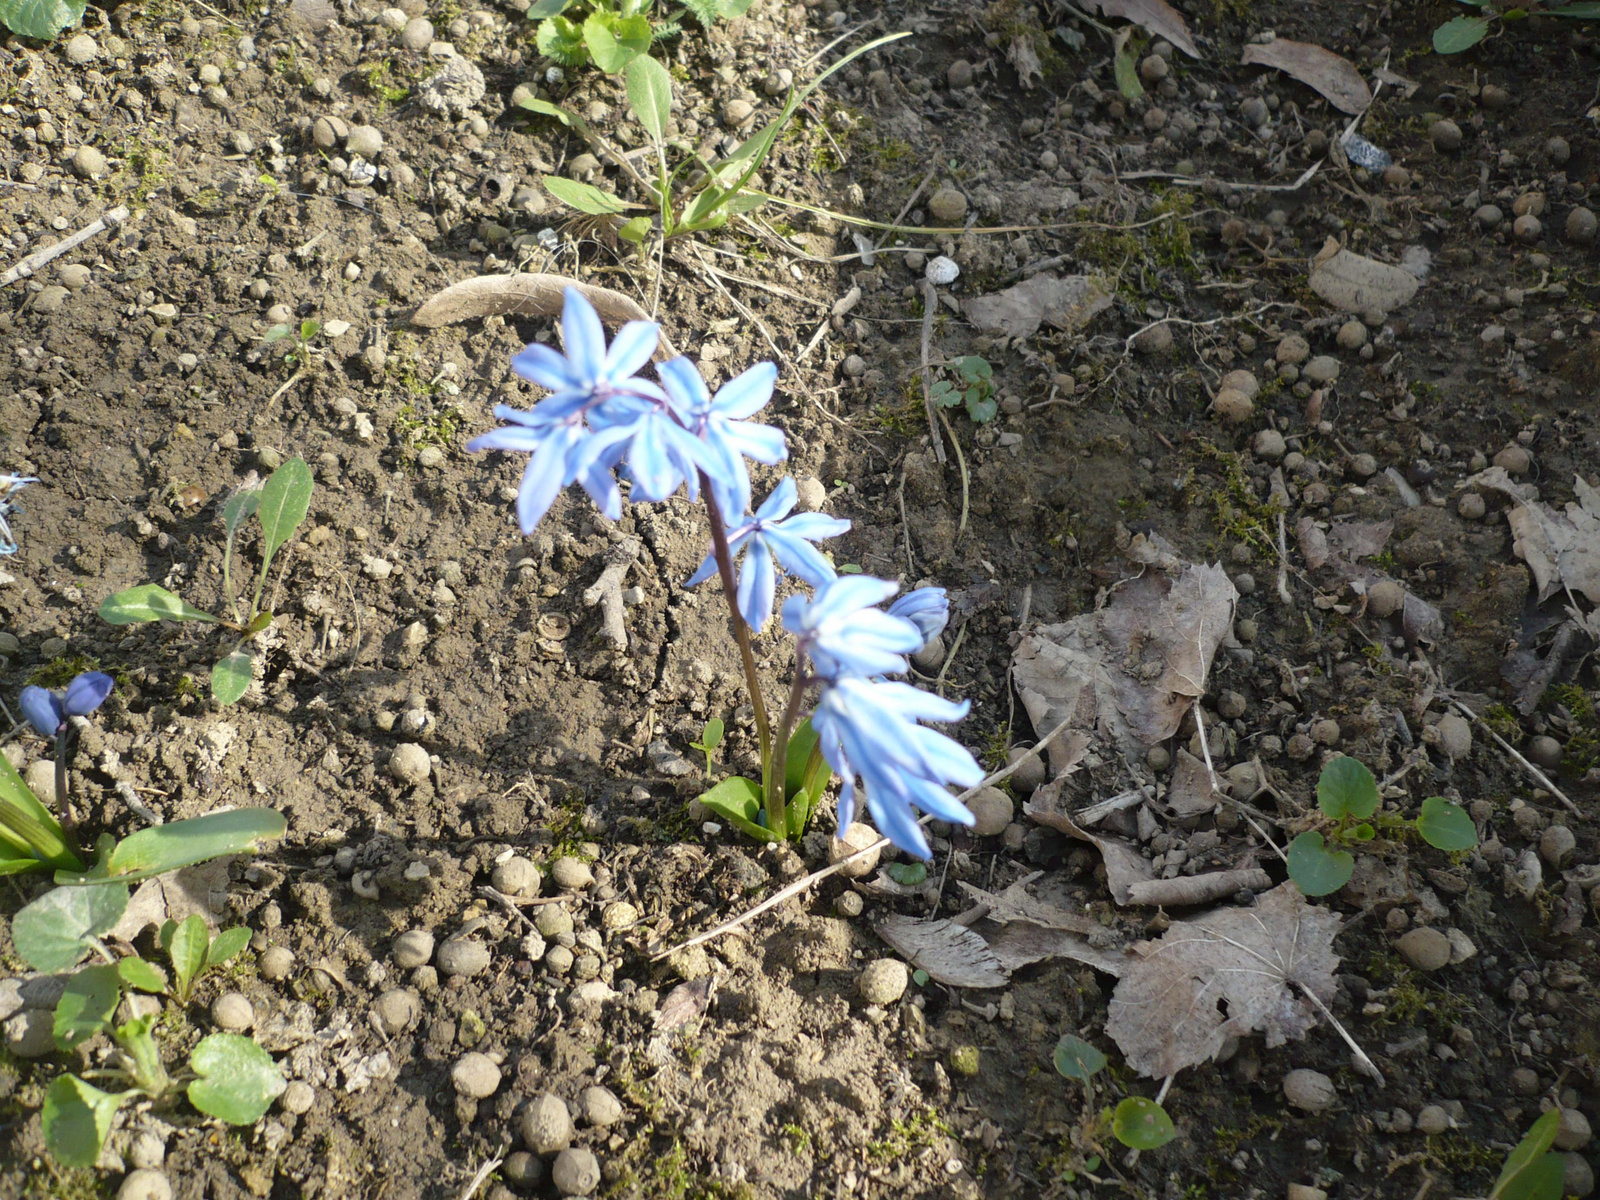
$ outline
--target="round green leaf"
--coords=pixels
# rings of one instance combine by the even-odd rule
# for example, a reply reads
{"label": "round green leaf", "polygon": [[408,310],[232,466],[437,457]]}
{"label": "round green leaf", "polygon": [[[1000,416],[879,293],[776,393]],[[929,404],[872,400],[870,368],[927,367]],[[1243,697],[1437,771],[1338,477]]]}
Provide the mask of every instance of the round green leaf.
{"label": "round green leaf", "polygon": [[121,917],[128,904],[129,892],[125,884],[101,884],[76,887],[58,887],[21,909],[13,919],[12,935],[15,948],[36,971],[55,972],[71,968],[92,949],[92,939],[109,931]]}
{"label": "round green leaf", "polygon": [[926,882],[928,874],[926,864],[919,862],[913,863],[889,863],[883,869],[894,882],[906,887],[917,887]]}
{"label": "round green leaf", "polygon": [[1136,1150],[1154,1150],[1171,1141],[1177,1134],[1171,1119],[1162,1107],[1154,1101],[1143,1097],[1128,1097],[1119,1103],[1114,1111],[1112,1131],[1115,1137],[1126,1146]]}
{"label": "round green leaf", "polygon": [[1430,845],[1445,851],[1462,851],[1474,848],[1478,843],[1477,833],[1471,817],[1462,807],[1441,797],[1431,797],[1424,800],[1416,825],[1419,832]]}
{"label": "round green leaf", "polygon": [[63,1051],[69,1050],[98,1033],[110,1024],[121,996],[121,985],[118,969],[108,964],[96,964],[82,969],[69,978],[54,1011],[53,1033],[56,1046]]}
{"label": "round green leaf", "polygon": [[1054,1052],[1054,1064],[1059,1074],[1066,1078],[1086,1082],[1108,1064],[1104,1054],[1091,1044],[1071,1034],[1060,1037]]}
{"label": "round green leaf", "polygon": [[223,704],[236,703],[248,690],[253,679],[253,665],[249,648],[240,647],[217,662],[213,668],[211,680],[211,695]]}
{"label": "round green leaf", "polygon": [[190,1102],[200,1111],[235,1125],[249,1125],[258,1120],[287,1086],[281,1071],[269,1054],[248,1037],[230,1033],[216,1033],[203,1038],[190,1057],[190,1066],[199,1077],[188,1086],[187,1093]]}
{"label": "round green leaf", "polygon": [[1487,34],[1491,18],[1460,16],[1446,22],[1435,30],[1432,39],[1434,48],[1437,53],[1445,55],[1463,52],[1481,42]]}
{"label": "round green leaf", "polygon": [[1372,816],[1380,803],[1376,782],[1371,772],[1359,761],[1348,756],[1341,756],[1330,761],[1321,772],[1317,787],[1319,807],[1328,816],[1336,819],[1348,816],[1363,820]]}
{"label": "round green leaf", "polygon": [[1353,872],[1354,857],[1343,850],[1328,850],[1321,832],[1309,831],[1300,835],[1290,843],[1286,855],[1289,875],[1304,895],[1310,897],[1326,895],[1338,890],[1348,882]]}
{"label": "round green leaf", "polygon": [[42,1110],[42,1129],[46,1144],[53,1156],[64,1166],[91,1167],[98,1157],[123,1096],[104,1092],[70,1074],[56,1077],[47,1092]]}
{"label": "round green leaf", "polygon": [[102,603],[98,611],[102,619],[114,625],[149,622],[159,620],[217,622],[217,618],[190,605],[174,593],[156,584],[145,584],[108,596]]}

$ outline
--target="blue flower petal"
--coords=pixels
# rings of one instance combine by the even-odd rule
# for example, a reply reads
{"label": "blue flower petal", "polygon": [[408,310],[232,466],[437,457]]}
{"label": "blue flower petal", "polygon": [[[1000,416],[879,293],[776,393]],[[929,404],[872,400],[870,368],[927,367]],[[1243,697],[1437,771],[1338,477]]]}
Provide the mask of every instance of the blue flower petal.
{"label": "blue flower petal", "polygon": [[770,619],[776,588],[776,573],[773,558],[762,538],[756,537],[751,540],[746,551],[737,587],[738,593],[737,600],[741,616],[753,631],[760,632]]}
{"label": "blue flower petal", "polygon": [[582,381],[574,378],[567,359],[551,347],[540,343],[531,343],[511,359],[512,370],[520,377],[554,392],[580,385]]}
{"label": "blue flower petal", "polygon": [[772,362],[763,362],[751,367],[720,388],[711,401],[711,407],[719,416],[737,420],[748,418],[764,407],[770,400],[777,376],[777,368]]}
{"label": "blue flower petal", "polygon": [[65,713],[70,716],[84,716],[96,710],[114,690],[114,680],[110,675],[102,672],[86,672],[78,675],[67,685],[62,705]]}
{"label": "blue flower petal", "polygon": [[754,515],[758,521],[774,522],[781,519],[789,513],[797,502],[797,488],[792,478],[785,476],[772,491]]}
{"label": "blue flower petal", "polygon": [[35,730],[45,737],[54,737],[65,720],[66,714],[60,698],[42,687],[31,685],[22,690],[19,702],[24,717]]}
{"label": "blue flower petal", "polygon": [[623,325],[605,356],[604,377],[614,383],[629,379],[649,363],[658,343],[660,328],[656,323],[645,321],[632,321]]}
{"label": "blue flower petal", "polygon": [[565,289],[562,325],[564,346],[572,377],[588,385],[603,379],[606,362],[606,351],[604,329],[593,307],[575,287]]}

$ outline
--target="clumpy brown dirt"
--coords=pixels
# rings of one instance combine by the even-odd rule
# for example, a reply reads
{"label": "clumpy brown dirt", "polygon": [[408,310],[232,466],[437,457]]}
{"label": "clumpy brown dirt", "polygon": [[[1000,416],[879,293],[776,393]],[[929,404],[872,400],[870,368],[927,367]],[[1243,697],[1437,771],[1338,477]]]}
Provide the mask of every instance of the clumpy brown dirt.
{"label": "clumpy brown dirt", "polygon": [[[480,1195],[554,1195],[549,1156],[524,1152],[524,1114],[546,1092],[573,1104],[609,1196],[1283,1196],[1358,1198],[1487,1194],[1509,1145],[1552,1102],[1600,1119],[1595,674],[1579,655],[1520,719],[1503,661],[1544,653],[1562,612],[1536,609],[1495,493],[1478,520],[1462,514],[1459,483],[1498,455],[1558,506],[1594,472],[1595,255],[1563,234],[1600,182],[1591,105],[1596,44],[1583,23],[1523,22],[1464,57],[1434,56],[1428,36],[1457,7],[1183,3],[1204,57],[1177,55],[1144,100],[1118,98],[1105,36],[1063,11],[1003,3],[879,9],[759,1],[747,18],[658,47],[675,75],[676,137],[715,151],[748,101],[753,128],[777,109],[764,81],[780,68],[805,81],[835,33],[913,32],[830,80],[761,172],[770,193],[906,228],[867,266],[841,220],[777,206],[646,259],[539,191],[541,174],[578,172],[626,197],[633,186],[573,133],[511,105],[519,84],[567,105],[621,152],[645,146],[617,82],[587,70],[547,77],[520,11],[412,3],[485,79],[484,98],[444,117],[420,101],[443,51],[409,50],[372,3],[244,8],[130,3],[87,18],[96,57],[72,66],[65,47],[0,41],[0,267],[125,204],[130,219],[0,293],[0,468],[38,476],[12,520],[22,549],[3,563],[4,697],[94,663],[119,681],[78,752],[74,782],[91,830],[139,827],[113,786],[121,777],[165,820],[251,802],[283,810],[290,834],[271,854],[230,866],[224,921],[252,928],[251,953],[175,1018],[203,1029],[219,989],[248,996],[259,1036],[303,1087],[253,1129],[223,1129],[186,1109],[127,1111],[99,1170],[63,1171],[44,1154],[37,1108],[68,1056],[0,1057],[0,1194],[111,1195],[141,1133],[154,1133],[177,1197],[458,1197],[484,1162],[510,1154]],[[854,521],[835,559],[957,595],[939,687],[974,704],[958,735],[991,766],[1034,737],[1006,674],[1021,633],[1090,610],[1126,575],[1129,536],[1158,533],[1187,561],[1222,561],[1244,596],[1204,701],[1220,768],[1289,837],[1333,744],[1387,776],[1423,750],[1391,796],[1402,814],[1435,793],[1470,805],[1484,844],[1454,859],[1412,841],[1390,846],[1332,903],[1347,920],[1335,1013],[1381,1068],[1380,1090],[1327,1028],[1275,1050],[1245,1039],[1226,1061],[1180,1072],[1165,1100],[1179,1137],[1132,1160],[1094,1119],[1101,1105],[1160,1086],[1127,1071],[1103,1029],[1112,979],[1066,960],[1026,967],[999,993],[917,983],[895,1004],[869,1005],[856,987],[887,912],[930,915],[929,902],[870,893],[853,917],[839,878],[704,946],[658,962],[650,953],[714,925],[826,859],[826,837],[774,850],[703,831],[695,739],[708,716],[729,720],[718,769],[750,769],[756,748],[716,586],[683,591],[707,541],[699,510],[680,498],[606,523],[574,492],[525,540],[511,505],[522,462],[464,453],[497,402],[530,404],[507,359],[553,322],[499,317],[422,331],[408,314],[449,282],[516,268],[564,273],[633,294],[716,382],[771,357],[793,473],[822,481],[828,510]],[[150,579],[221,605],[221,503],[246,476],[297,453],[317,472],[311,519],[289,551],[260,687],[229,710],[204,699],[214,642],[190,627],[108,627],[95,613],[106,594]],[[1001,837],[938,836],[938,913],[964,910],[961,880],[996,891],[1035,870],[1052,900],[1098,914],[1118,942],[1160,932],[1168,915],[1113,908],[1093,854],[1022,818]],[[1385,87],[1360,129],[1401,168],[1374,175],[1335,160],[1292,189],[1348,121],[1301,83],[1237,63],[1242,46],[1268,29],[1416,81]],[[1395,524],[1371,562],[1441,614],[1420,640],[1302,561],[1296,525],[1346,516]],[[922,259],[940,252],[963,268],[932,324],[933,362],[979,353],[992,363],[999,416],[980,427],[952,408],[940,463],[921,406]],[[958,302],[1048,270],[1099,275],[1113,303],[1082,328],[1007,339],[973,329]],[[1356,329],[1307,287],[1308,264],[1329,237],[1386,262],[1424,246],[1432,266],[1415,300]],[[1278,862],[1228,805],[1147,837],[1165,861]],[[1571,813],[1480,730],[1454,759],[1434,744],[1447,693],[1465,698],[1520,750],[1553,736]],[[567,901],[509,912],[478,891],[509,857],[582,860]],[[641,541],[622,654],[583,599],[616,543]],[[1409,966],[1395,941],[1421,923],[1464,932],[1477,953],[1434,973]],[[1094,1041],[1111,1056],[1093,1108],[1051,1065],[1063,1033]],[[1067,787],[1075,807],[1165,775],[1115,756],[1096,760]],[[1245,423],[1220,423],[1209,402],[1234,368],[1264,385]],[[350,148],[322,118],[382,134],[370,186],[349,176]],[[1338,364],[1335,384],[1279,371],[1290,334]],[[1296,1067],[1332,1077],[1331,1107],[1291,1108],[1282,1081]],[[489,1097],[459,1095],[451,1069],[476,1050],[502,1072]],[[430,778],[403,785],[388,768],[398,743],[427,748]],[[266,330],[304,318],[322,323],[299,363]],[[1289,566],[1280,596],[1273,470],[1282,468]],[[440,953],[422,965],[395,952],[404,930],[430,932]],[[685,981],[696,1017],[663,1032],[660,1009]],[[772,696],[785,681],[782,639],[757,644]],[[1542,195],[1542,230],[1512,234],[1518,197]],[[0,926],[44,885],[8,880]],[[1578,1143],[1566,1179],[1581,1194],[1596,1148]],[[1463,132],[1459,150],[1436,151],[1429,129],[1447,117]],[[1525,889],[1526,851],[1544,846],[1540,883]],[[49,749],[19,730],[10,749],[32,761]],[[484,946],[470,973],[443,950]],[[0,974],[23,968],[0,931]]]}

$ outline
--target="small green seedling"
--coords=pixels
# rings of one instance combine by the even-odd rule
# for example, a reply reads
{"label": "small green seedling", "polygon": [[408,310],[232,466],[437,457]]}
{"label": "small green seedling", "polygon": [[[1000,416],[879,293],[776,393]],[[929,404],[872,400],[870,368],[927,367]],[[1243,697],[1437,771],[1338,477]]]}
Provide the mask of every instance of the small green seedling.
{"label": "small green seedling", "polygon": [[1535,0],[1508,6],[1495,3],[1491,0],[1457,0],[1463,4],[1478,11],[1479,16],[1456,16],[1435,29],[1432,40],[1435,51],[1443,55],[1461,53],[1479,44],[1493,32],[1498,36],[1503,33],[1506,26],[1535,14],[1582,20],[1600,19],[1600,3],[1595,0],[1575,0],[1571,4],[1555,0],[1545,3]]}
{"label": "small green seedling", "polygon": [[538,21],[535,38],[538,51],[563,66],[576,68],[591,64],[608,74],[620,73],[633,61],[647,53],[653,41],[669,38],[681,30],[681,17],[687,13],[708,30],[715,21],[742,17],[754,0],[685,0],[682,9],[660,25],[652,25],[649,15],[653,0],[587,0],[538,0],[527,10],[527,18]]}
{"label": "small green seedling", "polygon": [[969,354],[953,362],[957,378],[938,380],[930,386],[929,395],[934,404],[941,407],[952,408],[964,405],[969,416],[975,423],[983,424],[993,420],[998,411],[992,379],[993,372],[991,364],[983,357]]}
{"label": "small green seedling", "polygon": [[799,838],[804,832],[833,774],[822,755],[818,739],[809,718],[800,723],[788,740],[785,762],[785,793],[784,830],[775,831],[768,828],[761,783],[741,776],[726,778],[698,797],[699,801],[742,832],[762,843]]}
{"label": "small green seedling", "polygon": [[1289,844],[1286,855],[1289,876],[1307,897],[1335,893],[1347,883],[1354,872],[1354,856],[1344,847],[1356,847],[1375,840],[1378,832],[1374,822],[1388,833],[1411,827],[1435,848],[1453,852],[1468,850],[1478,845],[1476,829],[1469,815],[1460,806],[1439,796],[1426,799],[1415,823],[1377,813],[1381,800],[1373,773],[1355,758],[1343,756],[1331,760],[1322,770],[1317,787],[1319,810],[1332,824],[1324,829],[1304,831]]}
{"label": "small green seedling", "polygon": [[[99,615],[111,624],[120,625],[160,620],[191,621],[215,624],[239,635],[212,669],[211,695],[225,705],[237,702],[248,689],[253,678],[252,640],[273,622],[273,604],[262,605],[263,591],[273,559],[307,516],[314,483],[310,469],[301,457],[286,460],[259,488],[242,488],[226,501],[222,512],[226,538],[223,560],[223,590],[233,615],[232,621],[195,608],[169,590],[151,582],[109,596],[100,606]],[[261,526],[261,568],[247,609],[242,610],[231,579],[231,557],[241,525],[254,513]]]}
{"label": "small green seedling", "polygon": [[1562,1200],[1567,1163],[1561,1154],[1551,1151],[1560,1127],[1561,1115],[1559,1109],[1552,1109],[1536,1120],[1519,1144],[1509,1154],[1488,1200]]}
{"label": "small green seedling", "polygon": [[690,744],[692,749],[699,751],[704,755],[706,764],[706,778],[710,780],[713,770],[713,753],[721,744],[725,729],[724,722],[719,718],[712,718],[705,724],[699,741]]}
{"label": "small green seedling", "polygon": [[[235,1125],[253,1125],[285,1088],[286,1081],[272,1057],[250,1038],[230,1033],[214,1033],[200,1040],[189,1057],[189,1070],[177,1079],[170,1075],[153,1032],[160,1014],[155,1012],[115,1025],[117,1007],[128,993],[161,994],[167,990],[167,977],[159,967],[136,956],[117,958],[98,940],[118,921],[129,899],[126,885],[101,885],[58,889],[47,896],[72,896],[64,913],[71,926],[58,932],[55,945],[19,935],[16,948],[36,970],[64,970],[59,944],[73,934],[82,947],[97,951],[105,961],[77,970],[68,980],[54,1013],[53,1034],[57,1048],[65,1053],[103,1032],[117,1047],[105,1068],[57,1077],[46,1092],[41,1115],[45,1142],[52,1155],[63,1165],[88,1167],[99,1157],[119,1106],[142,1098],[162,1103],[181,1086],[196,1110]],[[249,939],[247,928],[227,930],[210,943],[201,917],[188,919],[199,923],[201,947],[231,945],[235,954]],[[90,1078],[120,1085],[108,1092],[86,1081]],[[174,968],[181,978],[183,967],[174,955]]]}
{"label": "small green seedling", "polygon": [[295,345],[283,354],[284,364],[297,371],[303,370],[310,364],[314,349],[312,342],[322,331],[322,323],[308,318],[301,321],[297,326],[285,323],[271,326],[262,337],[262,343],[271,344],[295,336]]}
{"label": "small green seedling", "polygon": [[[1120,1101],[1113,1111],[1101,1114],[1101,1137],[1107,1122],[1113,1136],[1124,1145],[1134,1150],[1155,1150],[1176,1137],[1176,1130],[1170,1117],[1158,1102],[1144,1097],[1130,1096]],[[1059,1039],[1052,1058],[1056,1069],[1064,1078],[1082,1082],[1090,1110],[1095,1106],[1093,1077],[1107,1066],[1106,1056],[1089,1042],[1068,1033]]]}
{"label": "small green seedling", "polygon": [[169,919],[159,930],[159,942],[171,959],[175,977],[174,995],[183,1004],[192,998],[195,982],[204,971],[220,966],[241,952],[249,942],[250,934],[247,928],[237,927],[220,932],[215,939],[211,938],[204,920],[199,915],[191,915],[180,924]]}
{"label": "small green seedling", "polygon": [[[685,150],[681,142],[668,146],[668,126],[672,104],[672,79],[665,66],[640,50],[627,56],[616,69],[624,74],[629,107],[655,149],[656,178],[635,175],[636,182],[649,193],[649,205],[629,203],[588,183],[552,175],[543,176],[543,184],[555,199],[584,214],[614,220],[619,237],[640,245],[653,234],[662,240],[723,227],[734,217],[752,211],[770,201],[787,202],[751,187],[751,181],[767,160],[779,136],[809,96],[823,81],[862,55],[909,34],[897,33],[873,40],[839,59],[803,88],[792,91],[776,117],[722,159],[709,163],[689,148],[669,167],[668,149]],[[518,102],[529,111],[551,116],[588,137],[592,137],[580,116],[547,101],[531,96]]]}

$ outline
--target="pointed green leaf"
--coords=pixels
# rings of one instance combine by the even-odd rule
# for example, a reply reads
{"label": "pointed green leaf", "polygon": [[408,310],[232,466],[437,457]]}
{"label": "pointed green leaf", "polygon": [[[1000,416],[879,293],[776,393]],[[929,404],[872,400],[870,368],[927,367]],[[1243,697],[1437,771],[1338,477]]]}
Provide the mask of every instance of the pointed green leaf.
{"label": "pointed green leaf", "polygon": [[87,5],[87,0],[0,0],[0,20],[13,32],[23,37],[41,41],[51,40],[63,30],[80,24]]}
{"label": "pointed green leaf", "polygon": [[70,1050],[106,1028],[111,1022],[121,995],[121,978],[117,967],[109,964],[96,964],[79,970],[68,979],[54,1012],[53,1033],[57,1047],[64,1051]]}
{"label": "pointed green leaf", "polygon": [[716,9],[719,16],[727,21],[743,16],[753,4],[755,0],[717,0]]}
{"label": "pointed green leaf", "polygon": [[1172,1121],[1161,1105],[1145,1097],[1128,1097],[1119,1103],[1114,1111],[1112,1131],[1115,1137],[1125,1145],[1135,1150],[1154,1150],[1170,1142],[1177,1135]]}
{"label": "pointed green leaf", "polygon": [[1299,835],[1290,843],[1286,854],[1289,875],[1305,896],[1312,897],[1330,894],[1339,890],[1348,882],[1353,872],[1354,857],[1343,850],[1328,850],[1321,832],[1309,831]]}
{"label": "pointed green leaf", "polygon": [[9,760],[0,754],[0,845],[5,851],[0,857],[24,864],[11,871],[0,870],[0,875],[47,865],[59,869],[80,870],[84,864],[68,848],[65,832],[50,811],[42,805]]}
{"label": "pointed green leaf", "polygon": [[536,97],[526,97],[518,102],[520,107],[532,112],[553,117],[566,126],[581,130],[585,128],[585,123],[575,114],[555,104]]}
{"label": "pointed green leaf", "polygon": [[121,958],[116,965],[117,972],[123,983],[140,991],[151,993],[160,993],[166,990],[168,981],[165,973],[160,967],[141,958],[135,956]]}
{"label": "pointed green leaf", "polygon": [[625,212],[629,206],[617,198],[590,185],[558,176],[546,175],[542,180],[545,187],[556,199],[576,210],[593,215],[611,215]]}
{"label": "pointed green leaf", "polygon": [[642,243],[652,228],[652,221],[650,217],[640,216],[631,219],[623,224],[617,231],[618,236],[629,242],[637,245]]}
{"label": "pointed green leaf", "polygon": [[1445,55],[1463,52],[1481,42],[1487,36],[1491,19],[1486,17],[1458,16],[1446,22],[1434,31],[1432,41],[1437,53]]}
{"label": "pointed green leaf", "polygon": [[1066,1078],[1086,1082],[1107,1065],[1107,1058],[1097,1047],[1071,1034],[1060,1037],[1054,1052],[1054,1064],[1059,1074]]}
{"label": "pointed green leaf", "polygon": [[109,1134],[115,1113],[127,1094],[107,1094],[71,1074],[56,1077],[47,1091],[42,1111],[42,1129],[46,1145],[54,1158],[63,1165],[88,1168],[94,1164]]}
{"label": "pointed green leaf", "polygon": [[18,911],[12,922],[12,938],[17,951],[36,970],[47,972],[63,971],[77,964],[93,947],[93,940],[112,929],[128,905],[129,891],[124,884],[98,883],[80,887],[57,887]]}
{"label": "pointed green leaf", "polygon": [[258,507],[258,514],[263,532],[263,576],[274,555],[293,534],[295,530],[306,518],[314,486],[312,473],[303,459],[297,456],[282,463],[262,486]]}
{"label": "pointed green leaf", "polygon": [[535,40],[536,46],[540,53],[567,67],[581,67],[589,62],[589,55],[580,26],[563,16],[557,15],[541,21],[536,29]]}
{"label": "pointed green leaf", "polygon": [[664,140],[672,102],[671,78],[666,69],[653,58],[643,55],[627,64],[625,74],[627,95],[633,114],[654,140],[660,142]]}
{"label": "pointed green leaf", "polygon": [[192,606],[170,591],[155,584],[145,584],[109,596],[100,605],[99,614],[102,619],[114,625],[121,625],[159,620],[219,622],[218,618]]}
{"label": "pointed green leaf", "polygon": [[[1531,1200],[1537,1193],[1527,1190],[1536,1165],[1547,1156],[1559,1131],[1561,1118],[1559,1109],[1551,1109],[1534,1122],[1528,1132],[1508,1156],[1489,1200]],[[1561,1162],[1560,1156],[1550,1156]],[[1554,1195],[1559,1200],[1558,1190]]]}
{"label": "pointed green leaf", "polygon": [[225,705],[237,702],[248,690],[253,679],[253,665],[250,647],[239,647],[214,665],[210,685],[211,695]]}
{"label": "pointed green leaf", "polygon": [[1473,849],[1478,843],[1477,831],[1469,814],[1460,806],[1440,797],[1430,797],[1424,800],[1416,825],[1424,840],[1436,848],[1447,851],[1461,851]]}
{"label": "pointed green leaf", "polygon": [[1348,816],[1363,820],[1371,817],[1380,803],[1376,781],[1369,769],[1358,760],[1348,756],[1341,756],[1330,761],[1323,769],[1319,777],[1317,791],[1319,806],[1325,815],[1337,819]]}
{"label": "pointed green leaf", "polygon": [[191,914],[174,931],[167,949],[173,965],[179,998],[186,1001],[191,993],[193,981],[204,967],[210,938],[204,919],[197,914]]}
{"label": "pointed green leaf", "polygon": [[189,1100],[201,1112],[235,1125],[249,1125],[258,1120],[287,1086],[283,1074],[271,1056],[250,1038],[231,1033],[214,1033],[202,1039],[190,1057],[190,1066],[199,1077],[186,1089]]}
{"label": "pointed green leaf", "polygon": [[[122,882],[130,882],[227,855],[256,852],[266,843],[282,837],[286,830],[286,819],[277,811],[260,807],[228,810],[139,830],[116,844],[103,863],[106,876]],[[71,877],[58,874],[57,883],[76,881]]]}
{"label": "pointed green leaf", "polygon": [[1120,93],[1129,101],[1137,100],[1144,95],[1144,89],[1140,81],[1133,56],[1125,47],[1118,50],[1114,59],[1114,76]]}
{"label": "pointed green leaf", "polygon": [[708,752],[716,750],[721,744],[725,731],[725,724],[721,718],[712,718],[704,725],[701,737],[701,748]]}
{"label": "pointed green leaf", "polygon": [[737,216],[757,209],[767,203],[766,197],[752,192],[740,192],[726,200],[726,210],[730,216]]}
{"label": "pointed green leaf", "polygon": [[753,780],[735,776],[722,781],[698,797],[700,802],[750,837],[763,842],[774,841],[772,833],[759,823],[762,795],[761,786]]}
{"label": "pointed green leaf", "polygon": [[256,512],[261,498],[261,489],[257,487],[239,489],[224,503],[223,512],[225,531],[231,537],[248,517]]}
{"label": "pointed green leaf", "polygon": [[249,942],[252,933],[247,927],[237,926],[220,932],[211,943],[206,956],[206,968],[214,967],[226,962],[241,952]]}
{"label": "pointed green leaf", "polygon": [[531,20],[540,20],[551,17],[558,16],[571,6],[574,0],[535,0],[526,13],[527,18]]}

